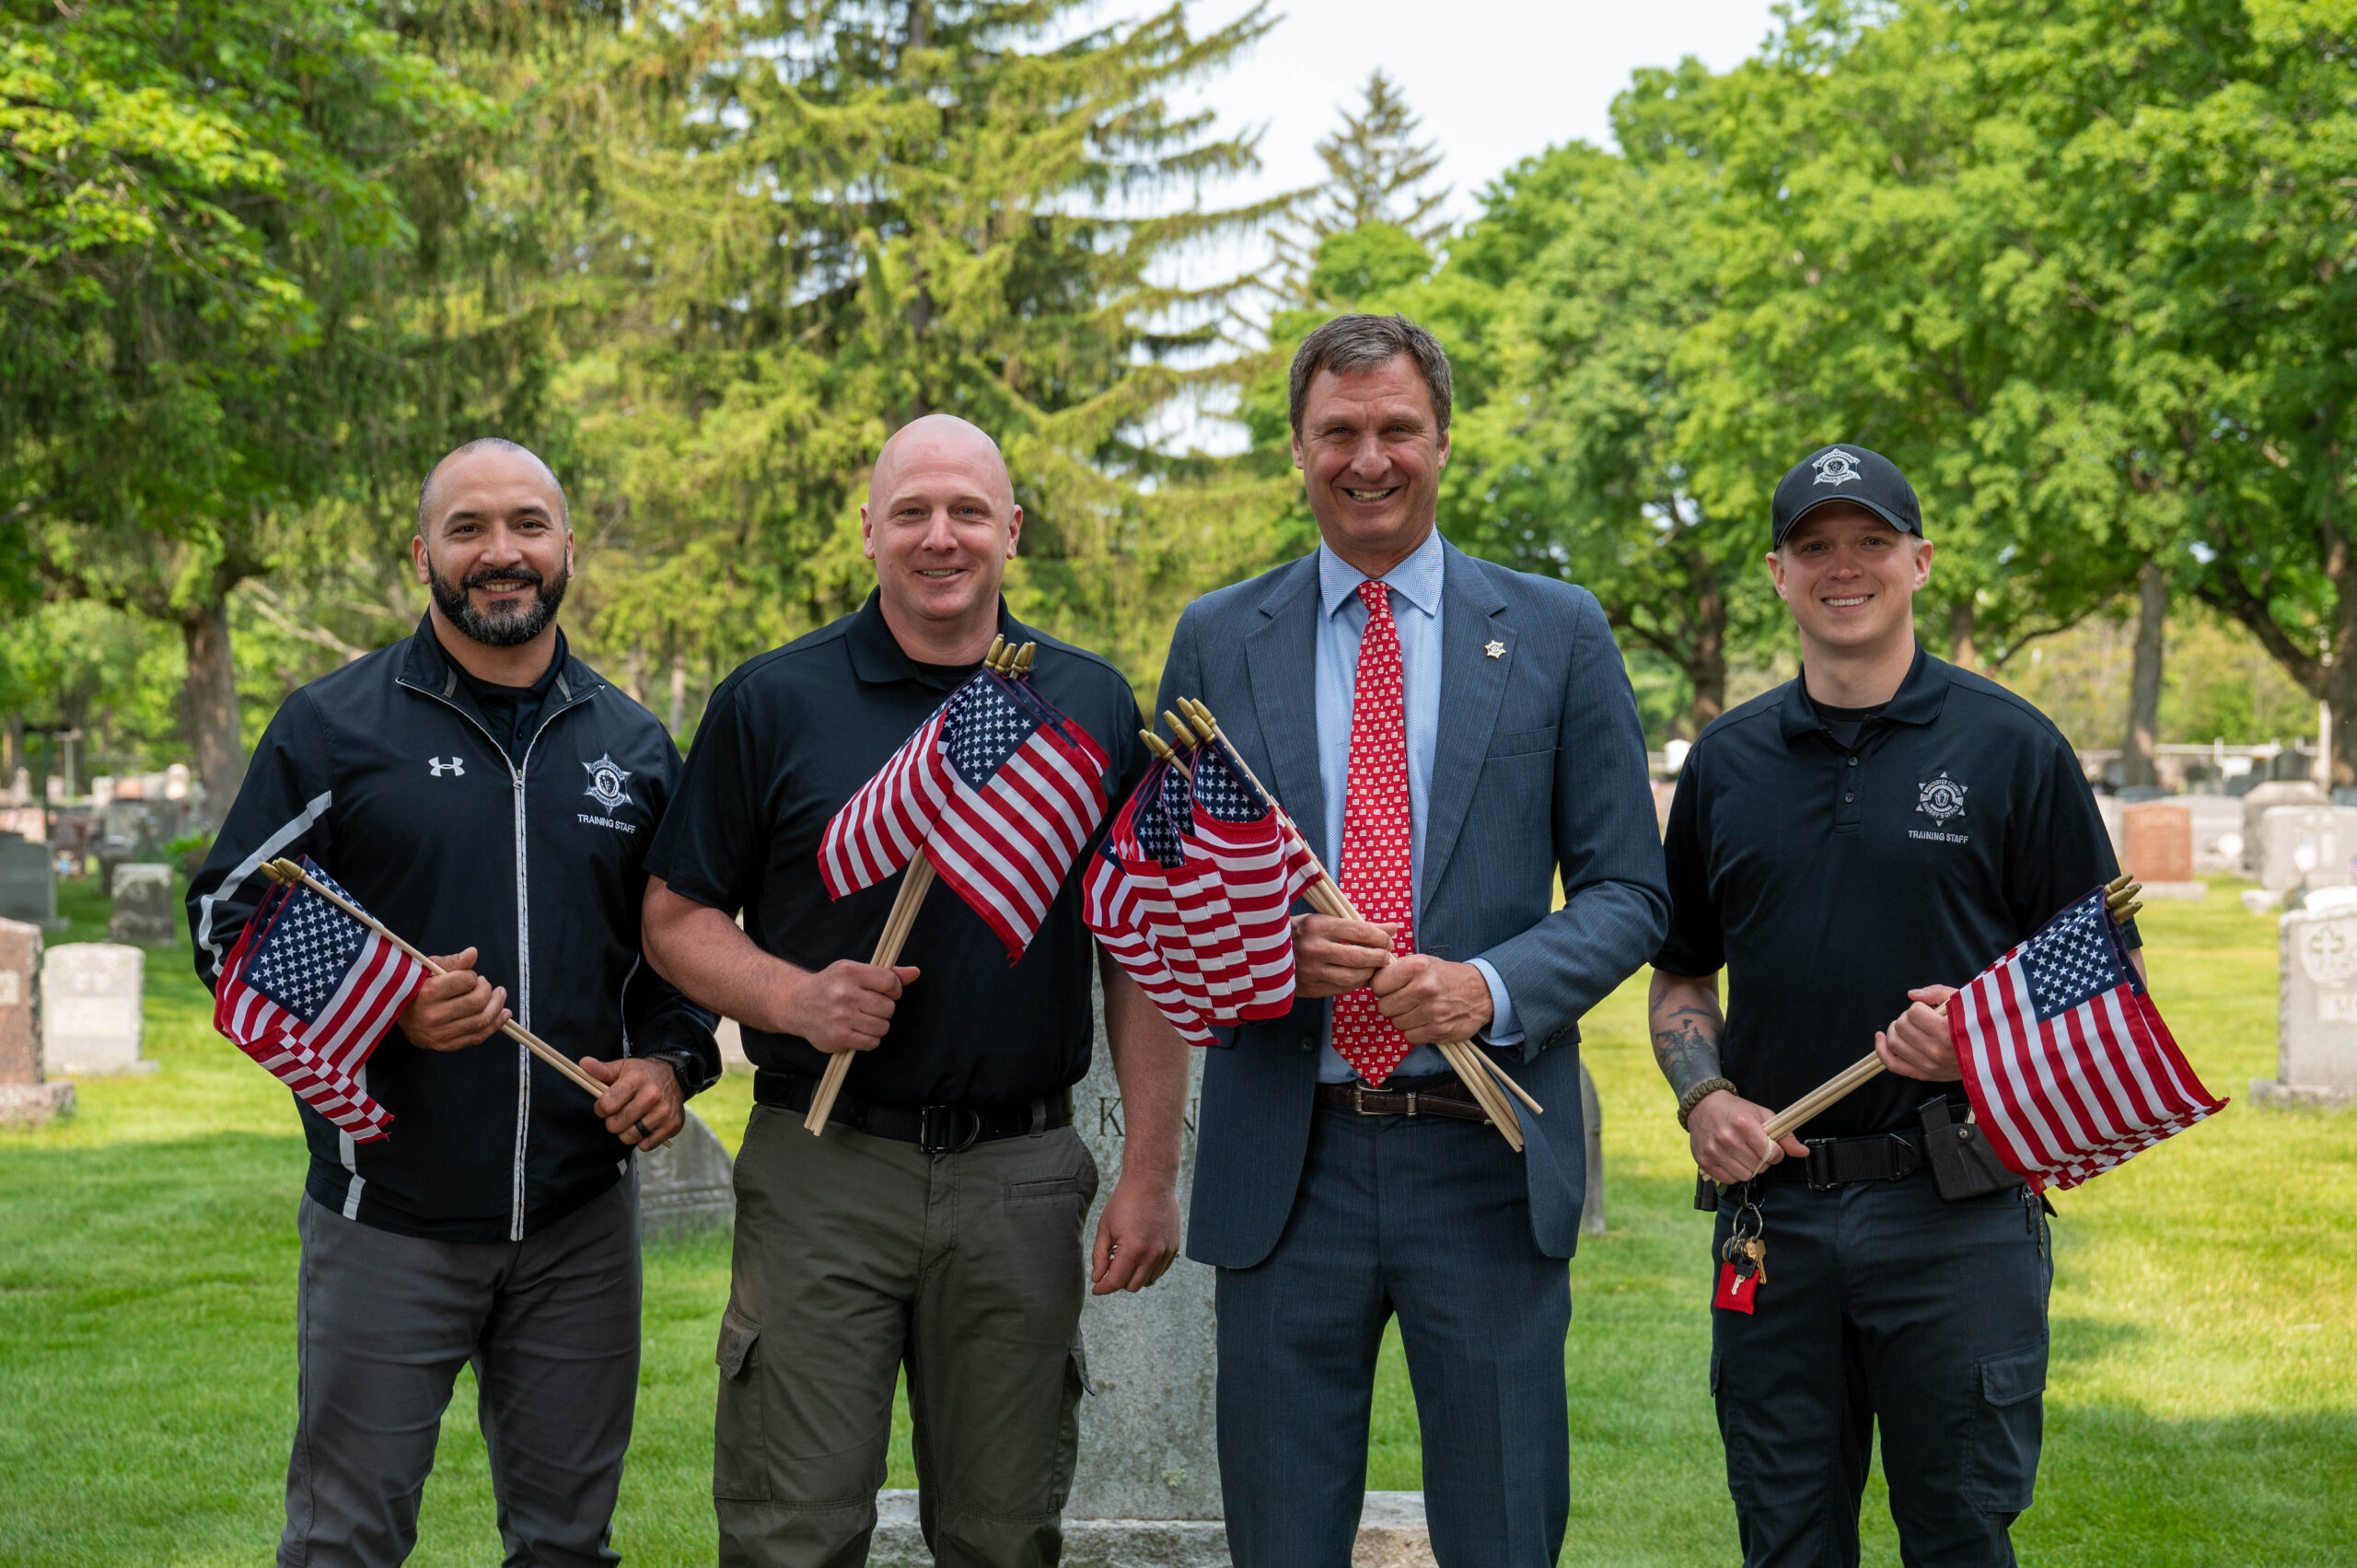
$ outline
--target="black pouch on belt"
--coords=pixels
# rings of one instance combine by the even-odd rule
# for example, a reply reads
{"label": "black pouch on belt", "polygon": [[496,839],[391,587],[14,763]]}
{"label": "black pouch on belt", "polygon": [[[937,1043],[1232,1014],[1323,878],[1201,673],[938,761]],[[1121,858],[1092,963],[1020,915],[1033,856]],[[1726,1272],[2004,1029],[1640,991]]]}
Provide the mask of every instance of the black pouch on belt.
{"label": "black pouch on belt", "polygon": [[2023,1179],[2003,1166],[1976,1125],[1953,1121],[1951,1103],[1944,1097],[1935,1097],[1918,1107],[1924,1135],[1924,1144],[1938,1195],[1945,1201],[1961,1201],[2023,1185]]}

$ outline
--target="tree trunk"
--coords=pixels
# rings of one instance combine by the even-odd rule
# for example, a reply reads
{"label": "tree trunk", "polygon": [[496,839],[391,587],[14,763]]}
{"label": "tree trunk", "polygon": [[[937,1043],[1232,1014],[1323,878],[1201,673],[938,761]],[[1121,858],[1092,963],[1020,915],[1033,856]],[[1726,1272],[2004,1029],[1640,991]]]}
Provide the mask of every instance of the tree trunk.
{"label": "tree trunk", "polygon": [[2122,784],[2132,788],[2157,784],[2156,756],[2157,719],[2161,696],[2168,592],[2166,579],[2156,563],[2147,560],[2139,572],[2139,611],[2127,726],[2122,744]]}
{"label": "tree trunk", "polygon": [[186,724],[196,755],[196,771],[206,791],[205,817],[216,829],[225,819],[244,780],[245,761],[241,745],[228,610],[225,598],[197,608],[180,621],[188,662],[184,696]]}
{"label": "tree trunk", "polygon": [[1969,598],[1952,603],[1949,619],[1949,662],[1967,671],[1978,672],[1978,657],[1974,633],[1975,610],[1973,601]]}
{"label": "tree trunk", "polygon": [[683,657],[675,655],[671,664],[669,680],[669,732],[676,738],[684,726],[686,696],[686,669]]}
{"label": "tree trunk", "polygon": [[644,689],[646,661],[643,641],[633,638],[624,665],[625,678],[624,691],[631,700],[644,705],[645,701]]}

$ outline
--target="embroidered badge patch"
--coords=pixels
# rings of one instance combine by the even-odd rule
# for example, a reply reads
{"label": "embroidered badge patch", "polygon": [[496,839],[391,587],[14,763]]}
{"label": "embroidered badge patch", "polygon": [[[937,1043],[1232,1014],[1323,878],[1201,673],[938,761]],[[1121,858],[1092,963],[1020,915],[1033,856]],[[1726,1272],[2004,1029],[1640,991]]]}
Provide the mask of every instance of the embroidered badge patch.
{"label": "embroidered badge patch", "polygon": [[609,754],[584,765],[589,774],[589,784],[584,794],[596,800],[609,812],[624,804],[633,804],[623,785],[632,773],[617,766]]}
{"label": "embroidered badge patch", "polygon": [[1968,786],[1953,781],[1944,769],[1934,780],[1920,784],[1918,811],[1931,818],[1934,824],[1944,825],[1951,819],[1964,815]]}
{"label": "embroidered badge patch", "polygon": [[1862,478],[1854,467],[1859,459],[1853,455],[1835,447],[1811,460],[1817,471],[1814,484],[1839,486]]}

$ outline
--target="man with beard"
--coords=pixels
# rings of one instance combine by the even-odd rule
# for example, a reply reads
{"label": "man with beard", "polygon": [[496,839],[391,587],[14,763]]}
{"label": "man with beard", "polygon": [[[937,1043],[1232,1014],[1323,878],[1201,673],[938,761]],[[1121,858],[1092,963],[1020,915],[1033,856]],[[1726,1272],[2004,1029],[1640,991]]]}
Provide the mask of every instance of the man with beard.
{"label": "man with beard", "polygon": [[[388,1137],[359,1144],[297,1100],[311,1157],[299,1214],[298,1407],[278,1562],[317,1568],[399,1563],[414,1545],[419,1502],[458,1368],[471,1364],[508,1562],[561,1565],[619,1562],[608,1542],[638,1379],[640,1281],[633,1148],[656,1148],[684,1125],[683,1100],[718,1076],[712,1019],[639,961],[642,862],[680,772],[677,751],[654,718],[569,654],[556,620],[573,562],[564,494],[548,467],[521,446],[485,438],[451,452],[422,485],[412,562],[433,601],[416,633],[303,687],[275,714],[189,900],[198,972],[212,986],[264,891],[263,861],[308,854],[393,930],[442,958],[362,1072],[361,1084],[393,1117]],[[611,1087],[595,1102],[495,1029],[512,1016]]]}

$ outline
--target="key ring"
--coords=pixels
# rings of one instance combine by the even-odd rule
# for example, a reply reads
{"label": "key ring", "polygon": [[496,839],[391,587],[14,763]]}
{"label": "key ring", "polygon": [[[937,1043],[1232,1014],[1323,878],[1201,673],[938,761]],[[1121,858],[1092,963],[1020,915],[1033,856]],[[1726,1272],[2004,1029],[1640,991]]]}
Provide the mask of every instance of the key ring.
{"label": "key ring", "polygon": [[1731,1264],[1742,1254],[1746,1244],[1758,1239],[1764,1232],[1764,1216],[1753,1198],[1749,1182],[1740,1188],[1739,1208],[1731,1224],[1730,1235],[1722,1250],[1724,1260]]}

